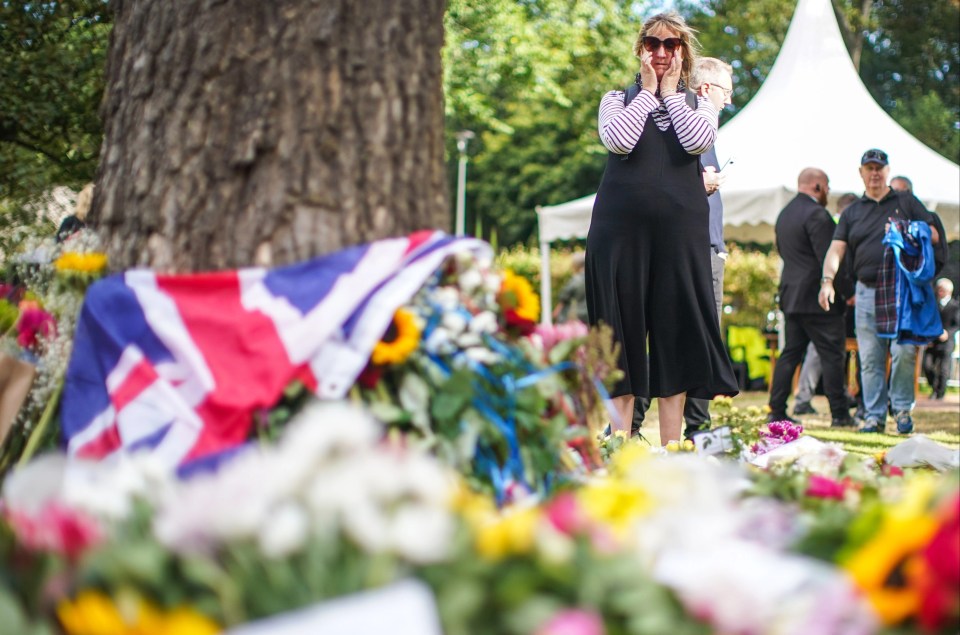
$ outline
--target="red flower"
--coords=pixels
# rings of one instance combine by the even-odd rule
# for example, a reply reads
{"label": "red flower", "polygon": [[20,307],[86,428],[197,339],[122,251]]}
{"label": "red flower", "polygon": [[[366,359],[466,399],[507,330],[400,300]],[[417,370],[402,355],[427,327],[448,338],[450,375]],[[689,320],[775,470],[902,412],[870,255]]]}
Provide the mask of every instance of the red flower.
{"label": "red flower", "polygon": [[38,341],[38,335],[48,339],[55,331],[55,320],[51,314],[36,306],[25,306],[22,302],[20,316],[16,327],[18,332],[17,343],[24,348],[34,348]]}
{"label": "red flower", "polygon": [[507,325],[516,329],[520,335],[525,336],[532,334],[536,329],[538,323],[519,316],[514,308],[507,308],[505,311],[505,316]]}
{"label": "red flower", "polygon": [[950,499],[944,507],[941,514],[943,522],[920,556],[922,564],[917,568],[917,584],[920,588],[921,602],[918,617],[919,624],[929,632],[934,632],[955,621],[960,615],[960,494]]}
{"label": "red flower", "polygon": [[881,466],[881,473],[885,476],[897,476],[902,477],[904,474],[903,470],[899,467],[888,463],[883,463]]}
{"label": "red flower", "polygon": [[823,476],[812,474],[808,482],[808,486],[805,494],[810,497],[843,500],[845,491],[844,484]]}
{"label": "red flower", "polygon": [[571,535],[578,533],[584,529],[586,522],[575,496],[569,492],[562,492],[551,500],[544,510],[547,518],[556,529],[564,534]]}
{"label": "red flower", "polygon": [[73,561],[86,550],[101,541],[102,535],[99,525],[93,520],[82,513],[55,503],[49,503],[35,517],[19,511],[8,510],[6,516],[18,539],[27,549],[35,551],[51,551],[65,556]]}
{"label": "red flower", "polygon": [[384,372],[384,367],[372,364],[368,364],[358,377],[357,381],[364,389],[374,389],[379,382]]}

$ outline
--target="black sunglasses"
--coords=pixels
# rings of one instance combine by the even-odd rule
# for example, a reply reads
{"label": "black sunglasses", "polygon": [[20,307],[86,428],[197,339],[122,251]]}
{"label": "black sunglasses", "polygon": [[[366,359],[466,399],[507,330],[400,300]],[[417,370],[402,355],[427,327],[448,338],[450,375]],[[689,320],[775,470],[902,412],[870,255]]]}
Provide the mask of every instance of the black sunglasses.
{"label": "black sunglasses", "polygon": [[642,39],[643,47],[649,52],[657,51],[660,47],[662,45],[667,52],[671,53],[681,46],[682,42],[681,38],[667,38],[661,41],[659,38],[651,36],[644,36]]}

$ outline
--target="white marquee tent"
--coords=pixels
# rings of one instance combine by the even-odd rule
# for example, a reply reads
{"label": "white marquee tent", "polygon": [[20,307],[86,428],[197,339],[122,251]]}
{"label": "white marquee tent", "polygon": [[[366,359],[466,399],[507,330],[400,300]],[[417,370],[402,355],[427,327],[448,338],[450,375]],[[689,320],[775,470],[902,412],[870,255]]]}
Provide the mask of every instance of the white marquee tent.
{"label": "white marquee tent", "polygon": [[[878,146],[890,155],[891,175],[905,174],[913,181],[914,191],[929,208],[939,214],[951,239],[960,236],[960,167],[922,144],[896,123],[872,98],[858,76],[843,41],[829,0],[800,0],[776,62],[757,94],[737,115],[720,129],[716,146],[721,165],[728,158],[733,158],[723,190],[725,233],[727,239],[771,241],[777,214],[796,193],[796,177],[804,167],[819,167],[828,174],[833,197],[846,192],[862,193],[863,185],[858,173],[859,160],[864,150]],[[548,245],[554,240],[586,237],[595,194],[561,204],[537,209],[543,262],[541,291],[544,320],[549,320],[551,303],[549,280]]]}

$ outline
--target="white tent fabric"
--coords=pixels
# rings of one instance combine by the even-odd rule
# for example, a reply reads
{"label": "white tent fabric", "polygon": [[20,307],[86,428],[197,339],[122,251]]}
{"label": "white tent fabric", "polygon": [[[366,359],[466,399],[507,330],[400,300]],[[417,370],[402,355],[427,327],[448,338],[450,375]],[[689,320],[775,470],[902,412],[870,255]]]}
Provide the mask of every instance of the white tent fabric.
{"label": "white tent fabric", "polygon": [[[863,193],[863,185],[858,172],[860,156],[867,148],[881,148],[889,154],[892,175],[904,174],[913,181],[915,194],[932,210],[939,214],[950,238],[960,237],[960,167],[922,144],[896,123],[873,99],[858,76],[843,41],[829,0],[800,0],[778,58],[759,91],[737,115],[720,129],[716,147],[721,164],[732,157],[723,190],[725,238],[771,242],[777,214],[796,193],[796,177],[804,167],[819,167],[828,174],[833,198],[845,192]],[[541,290],[544,305],[544,320],[549,320],[550,296],[547,251],[550,241],[586,237],[595,194],[566,203],[538,208],[540,240],[544,261]]]}

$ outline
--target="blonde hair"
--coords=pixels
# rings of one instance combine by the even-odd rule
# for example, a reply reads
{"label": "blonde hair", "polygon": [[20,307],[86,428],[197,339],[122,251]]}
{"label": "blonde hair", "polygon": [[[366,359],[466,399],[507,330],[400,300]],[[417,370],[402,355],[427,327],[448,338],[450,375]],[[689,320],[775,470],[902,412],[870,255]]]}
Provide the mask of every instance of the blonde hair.
{"label": "blonde hair", "polygon": [[689,85],[691,89],[696,91],[705,83],[714,83],[710,80],[717,80],[722,73],[727,73],[732,81],[733,69],[731,65],[719,59],[711,57],[702,57],[697,60],[693,68]]}
{"label": "blonde hair", "polygon": [[89,183],[78,193],[74,214],[78,220],[85,221],[91,207],[94,189],[94,183]]}
{"label": "blonde hair", "polygon": [[634,45],[634,54],[639,59],[643,50],[643,38],[649,33],[659,27],[665,27],[675,32],[680,36],[681,46],[684,52],[681,70],[681,77],[687,85],[690,85],[690,75],[699,54],[699,43],[695,35],[696,31],[686,23],[683,17],[675,11],[670,11],[655,15],[645,21]]}

